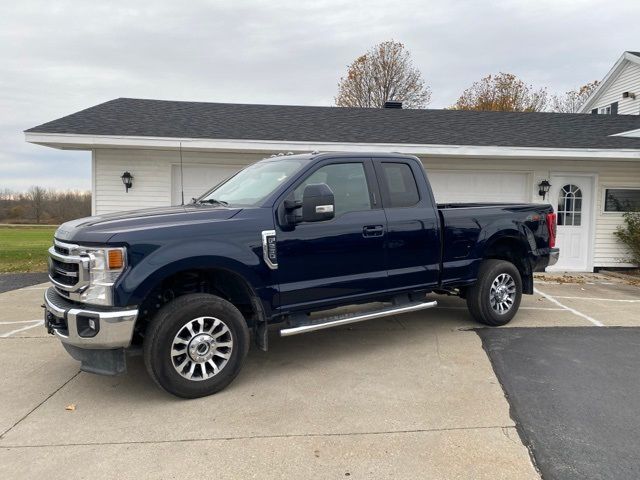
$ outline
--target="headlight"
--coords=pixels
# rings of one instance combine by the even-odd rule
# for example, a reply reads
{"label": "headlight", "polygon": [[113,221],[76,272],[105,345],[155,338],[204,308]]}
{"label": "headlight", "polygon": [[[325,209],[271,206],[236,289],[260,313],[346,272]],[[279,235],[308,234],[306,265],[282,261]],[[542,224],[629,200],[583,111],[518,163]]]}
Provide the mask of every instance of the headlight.
{"label": "headlight", "polygon": [[113,305],[112,287],[122,273],[126,265],[126,248],[87,248],[83,247],[80,253],[82,255],[88,256],[90,260],[89,275],[89,286],[81,294],[81,301],[86,303],[100,305]]}

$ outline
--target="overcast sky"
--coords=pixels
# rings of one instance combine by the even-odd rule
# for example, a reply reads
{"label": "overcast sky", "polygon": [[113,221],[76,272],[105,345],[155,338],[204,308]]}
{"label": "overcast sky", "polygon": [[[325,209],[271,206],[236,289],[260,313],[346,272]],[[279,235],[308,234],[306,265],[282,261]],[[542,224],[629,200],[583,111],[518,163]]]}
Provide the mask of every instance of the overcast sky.
{"label": "overcast sky", "polygon": [[215,1],[177,0],[42,1],[22,0],[18,2],[3,1],[0,7],[0,187],[20,190],[36,184],[61,189],[90,187],[90,153],[57,150],[25,143],[22,130],[117,97],[130,97],[221,102],[332,105],[338,80],[354,58],[379,42],[393,38],[405,44],[432,90],[431,109],[452,105],[462,90],[486,74],[502,71],[514,73],[535,86],[547,86],[550,92],[562,92],[603,77],[624,50],[640,50],[640,1],[636,0],[403,1],[399,0],[298,1]]}

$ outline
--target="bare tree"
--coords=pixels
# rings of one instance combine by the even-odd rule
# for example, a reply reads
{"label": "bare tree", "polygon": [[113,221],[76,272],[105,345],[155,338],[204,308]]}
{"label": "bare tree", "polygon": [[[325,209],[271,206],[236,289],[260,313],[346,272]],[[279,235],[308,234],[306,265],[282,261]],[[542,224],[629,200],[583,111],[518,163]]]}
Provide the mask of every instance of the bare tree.
{"label": "bare tree", "polygon": [[355,107],[382,108],[387,101],[402,101],[405,108],[424,108],[428,105],[431,95],[430,87],[426,85],[419,70],[413,66],[411,55],[402,43],[391,40],[380,43],[358,58],[348,67],[347,75],[341,78],[338,84],[338,93],[334,100],[337,107]]}
{"label": "bare tree", "polygon": [[29,188],[26,194],[27,198],[29,201],[34,216],[37,224],[39,224],[42,216],[47,193],[45,189],[39,186],[33,186]]}
{"label": "bare tree", "polygon": [[50,190],[48,193],[48,199],[46,211],[51,217],[65,221],[75,218],[82,217],[89,215],[91,211],[91,196],[89,192],[71,191],[60,191]]}
{"label": "bare tree", "polygon": [[580,109],[591,94],[598,86],[600,82],[596,80],[582,86],[577,89],[566,92],[564,96],[560,96],[554,95],[552,102],[553,104],[553,111],[561,113],[578,113]]}
{"label": "bare tree", "polygon": [[33,223],[34,219],[38,223],[44,223],[59,224],[77,218],[89,216],[91,212],[91,192],[85,191],[57,191],[52,189],[48,191],[41,187],[33,186],[25,193],[14,192],[8,189],[0,190],[0,223]]}
{"label": "bare tree", "polygon": [[547,104],[547,91],[543,88],[536,90],[530,85],[528,85],[513,74],[502,72],[496,75],[489,75],[474,83],[464,91],[457,101],[451,108],[461,110],[496,111],[517,111],[532,112],[544,110]]}
{"label": "bare tree", "polygon": [[5,189],[0,190],[0,201],[7,201],[11,200],[14,196],[15,195],[13,191],[12,190],[8,188],[3,188]]}

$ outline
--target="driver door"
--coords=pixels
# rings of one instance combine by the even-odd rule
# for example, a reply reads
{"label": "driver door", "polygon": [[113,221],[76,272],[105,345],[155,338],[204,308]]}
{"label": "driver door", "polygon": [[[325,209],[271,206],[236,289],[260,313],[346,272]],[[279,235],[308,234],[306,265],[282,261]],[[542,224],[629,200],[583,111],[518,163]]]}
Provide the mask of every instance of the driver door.
{"label": "driver door", "polygon": [[386,217],[379,200],[379,194],[372,164],[362,159],[349,160],[342,158],[333,162],[329,160],[320,164],[292,189],[285,198],[301,202],[305,186],[311,184],[326,183],[333,192],[335,201],[335,217],[329,220],[313,222],[300,222],[288,227],[276,226],[278,261],[278,278],[280,286],[280,309],[292,309],[319,306],[340,299],[363,297],[388,287],[384,248],[386,229]]}

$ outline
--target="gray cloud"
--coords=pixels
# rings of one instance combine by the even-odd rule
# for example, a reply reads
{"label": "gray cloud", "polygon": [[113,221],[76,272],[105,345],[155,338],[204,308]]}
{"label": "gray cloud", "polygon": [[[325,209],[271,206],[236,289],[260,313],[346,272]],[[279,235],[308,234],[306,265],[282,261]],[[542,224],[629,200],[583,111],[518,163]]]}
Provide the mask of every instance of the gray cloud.
{"label": "gray cloud", "polygon": [[21,130],[113,98],[121,96],[229,102],[331,105],[338,80],[353,59],[375,43],[392,38],[406,43],[433,92],[431,108],[450,106],[464,88],[488,73],[508,70],[537,86],[547,86],[551,92],[562,92],[603,76],[623,50],[639,49],[637,31],[640,3],[635,0],[610,2],[597,0],[465,1],[270,1],[112,1],[106,2],[26,0],[2,3],[0,14],[0,187],[23,189],[34,183],[60,188],[89,188],[89,153],[58,151],[25,143]]}

